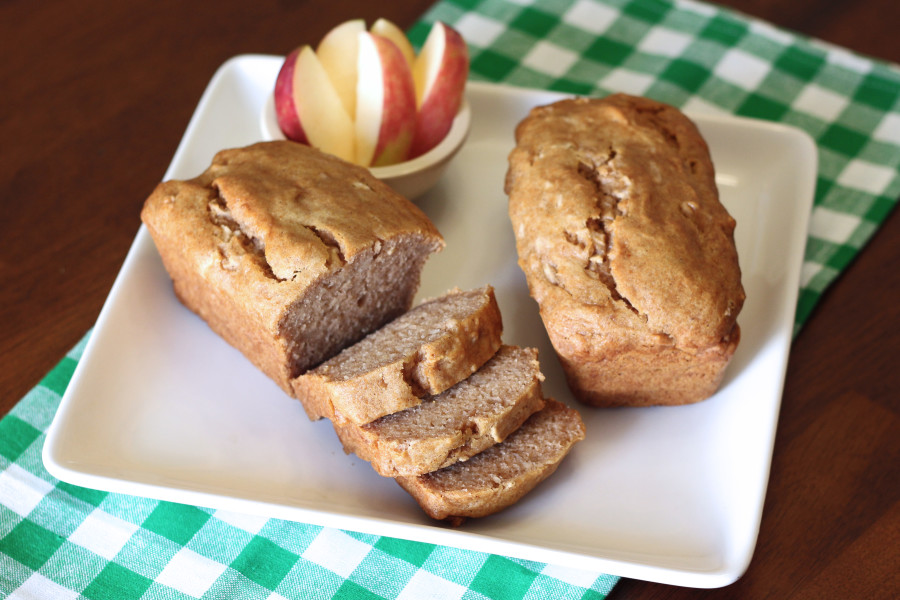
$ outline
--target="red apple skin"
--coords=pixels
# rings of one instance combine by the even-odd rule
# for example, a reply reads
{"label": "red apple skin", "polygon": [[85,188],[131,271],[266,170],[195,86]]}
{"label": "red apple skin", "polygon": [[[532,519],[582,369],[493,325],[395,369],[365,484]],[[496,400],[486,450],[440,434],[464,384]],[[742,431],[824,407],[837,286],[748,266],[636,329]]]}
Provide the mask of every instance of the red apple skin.
{"label": "red apple skin", "polygon": [[384,18],[380,18],[375,21],[370,29],[371,33],[379,35],[388,39],[396,44],[406,59],[411,69],[415,59],[415,52],[405,33],[396,25],[392,22]]}
{"label": "red apple skin", "polygon": [[277,120],[281,130],[288,139],[302,143],[309,143],[306,135],[301,125],[298,111],[294,102],[293,89],[294,68],[301,48],[297,48],[287,56],[277,76],[274,91],[274,100]]}
{"label": "red apple skin", "polygon": [[462,103],[469,66],[468,48],[465,41],[459,33],[451,27],[441,24],[445,29],[446,40],[445,51],[437,77],[431,89],[427,90],[420,107],[413,141],[409,154],[410,160],[428,151],[445,138]]}
{"label": "red apple skin", "polygon": [[415,89],[411,72],[407,60],[399,48],[391,41],[379,35],[372,35],[382,57],[382,70],[384,81],[384,93],[382,121],[373,157],[372,166],[382,166],[402,162],[407,158],[416,126],[416,104]]}

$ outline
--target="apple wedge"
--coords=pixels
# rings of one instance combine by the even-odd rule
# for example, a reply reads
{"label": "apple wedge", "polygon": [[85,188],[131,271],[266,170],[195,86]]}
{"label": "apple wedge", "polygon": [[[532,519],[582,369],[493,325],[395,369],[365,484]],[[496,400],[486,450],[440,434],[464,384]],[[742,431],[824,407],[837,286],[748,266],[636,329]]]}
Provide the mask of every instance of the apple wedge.
{"label": "apple wedge", "polygon": [[275,106],[279,125],[286,137],[295,141],[306,143],[348,161],[353,161],[355,154],[355,145],[353,121],[345,110],[329,77],[311,47],[305,45],[289,54],[277,77],[274,95]]}
{"label": "apple wedge", "polygon": [[357,80],[357,69],[358,35],[366,29],[364,19],[355,19],[344,22],[330,30],[323,38],[316,49],[316,53],[322,65],[329,76],[341,100],[348,115],[354,115],[355,111]]}
{"label": "apple wedge", "polygon": [[420,52],[413,65],[413,76],[415,84],[418,109],[418,116],[416,130],[409,157],[413,158],[426,152],[443,140],[450,128],[463,100],[469,68],[469,60],[468,49],[464,39],[457,31],[441,22],[436,22],[432,27]]}
{"label": "apple wedge", "polygon": [[356,163],[366,166],[382,166],[406,160],[413,137],[416,124],[416,105],[415,90],[411,71],[407,62],[399,48],[387,38],[367,32],[360,32],[358,40],[358,72],[355,122],[356,128]]}
{"label": "apple wedge", "polygon": [[274,91],[274,99],[277,121],[280,129],[289,140],[308,144],[309,142],[301,125],[294,98],[293,91],[294,71],[300,47],[288,54],[280,69],[276,79]]}
{"label": "apple wedge", "polygon": [[370,29],[371,33],[387,38],[395,44],[404,56],[412,70],[415,59],[415,52],[406,34],[396,25],[392,22],[384,18],[380,18],[373,23]]}

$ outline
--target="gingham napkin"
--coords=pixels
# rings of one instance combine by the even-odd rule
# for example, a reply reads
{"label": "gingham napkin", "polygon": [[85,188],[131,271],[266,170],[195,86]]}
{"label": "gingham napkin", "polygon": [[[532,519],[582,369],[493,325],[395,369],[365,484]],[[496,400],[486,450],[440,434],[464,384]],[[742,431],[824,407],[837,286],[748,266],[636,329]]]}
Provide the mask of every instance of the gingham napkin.
{"label": "gingham napkin", "polygon": [[[780,121],[801,127],[816,139],[820,155],[819,177],[802,278],[796,324],[803,324],[825,287],[846,267],[894,206],[900,191],[900,70],[707,4],[663,0],[441,0],[411,29],[411,39],[420,46],[431,22],[440,19],[459,29],[471,46],[472,78],[584,94],[603,94],[619,91],[650,96],[694,111],[717,111]],[[40,459],[44,437],[83,348],[84,340],[0,422],[0,595],[15,598],[167,599],[198,598],[471,599],[604,599],[618,579],[613,576],[468,551],[79,488],[50,478]]]}

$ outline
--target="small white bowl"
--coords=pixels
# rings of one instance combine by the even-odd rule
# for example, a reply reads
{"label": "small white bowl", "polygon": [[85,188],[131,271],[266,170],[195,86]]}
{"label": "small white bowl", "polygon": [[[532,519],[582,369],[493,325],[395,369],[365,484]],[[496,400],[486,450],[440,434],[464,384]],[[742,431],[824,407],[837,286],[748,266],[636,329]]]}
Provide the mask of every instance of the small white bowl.
{"label": "small white bowl", "polygon": [[[464,100],[446,137],[436,146],[424,154],[414,159],[388,166],[369,168],[373,175],[390,186],[396,191],[409,199],[413,200],[427,192],[437,183],[450,161],[462,146],[468,135],[471,122],[471,112],[468,102]],[[286,139],[277,122],[273,96],[269,95],[261,111],[260,124],[263,139],[267,141],[272,140]]]}

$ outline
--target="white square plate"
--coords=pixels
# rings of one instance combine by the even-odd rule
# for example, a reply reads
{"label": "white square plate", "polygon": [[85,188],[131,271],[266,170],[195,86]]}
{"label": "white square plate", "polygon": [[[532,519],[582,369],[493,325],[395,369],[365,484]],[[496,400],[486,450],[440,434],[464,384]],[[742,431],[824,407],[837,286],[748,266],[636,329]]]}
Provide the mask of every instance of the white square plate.
{"label": "white square plate", "polygon": [[[692,587],[718,587],[738,579],[750,560],[758,531],[789,347],[816,170],[816,149],[808,136],[790,127],[733,117],[694,115],[711,147],[723,202],[738,222],[737,242],[748,299],[739,320],[744,336],[719,393],[703,403],[686,407],[607,410],[581,408],[588,434],[554,475],[511,509],[454,530],[432,522],[394,481],[378,476],[365,462],[344,453],[328,422],[309,422],[297,400],[291,399],[177,301],[152,241],[141,227],[105,305],[47,437],[43,460],[54,477],[81,486],[464,548]],[[503,183],[515,126],[532,106],[556,100],[558,94],[471,82],[468,93],[474,116],[470,138],[436,189],[418,201],[447,239],[447,248],[427,263],[419,297],[491,283],[496,289],[505,324],[505,342],[539,347],[548,393],[575,406],[517,264]],[[281,62],[279,56],[239,56],[224,64],[205,91],[165,178],[190,178],[204,170],[217,150],[259,141],[258,117]]]}

